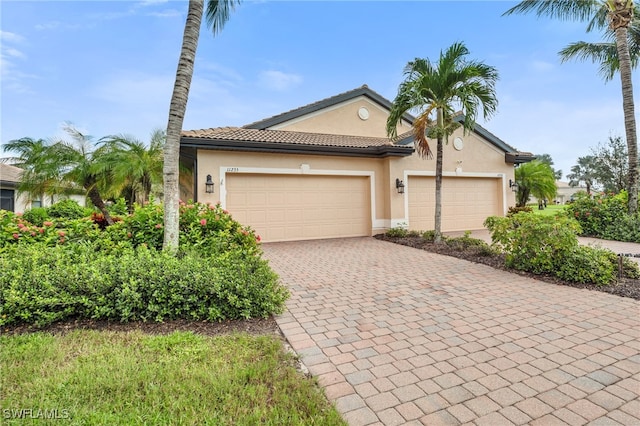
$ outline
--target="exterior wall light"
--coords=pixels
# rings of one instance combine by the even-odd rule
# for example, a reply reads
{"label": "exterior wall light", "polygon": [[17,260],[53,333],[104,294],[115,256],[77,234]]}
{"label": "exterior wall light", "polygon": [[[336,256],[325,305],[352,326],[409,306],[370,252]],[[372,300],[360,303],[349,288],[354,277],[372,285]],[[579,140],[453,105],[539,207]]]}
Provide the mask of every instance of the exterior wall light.
{"label": "exterior wall light", "polygon": [[214,193],[214,184],[212,180],[212,177],[209,173],[209,175],[207,175],[205,185],[205,192],[208,193]]}
{"label": "exterior wall light", "polygon": [[396,187],[397,191],[399,194],[403,194],[404,192],[405,186],[402,180],[401,180],[397,178],[396,181]]}
{"label": "exterior wall light", "polygon": [[518,184],[514,181],[510,179],[509,182],[509,186],[513,192],[517,192],[518,190]]}

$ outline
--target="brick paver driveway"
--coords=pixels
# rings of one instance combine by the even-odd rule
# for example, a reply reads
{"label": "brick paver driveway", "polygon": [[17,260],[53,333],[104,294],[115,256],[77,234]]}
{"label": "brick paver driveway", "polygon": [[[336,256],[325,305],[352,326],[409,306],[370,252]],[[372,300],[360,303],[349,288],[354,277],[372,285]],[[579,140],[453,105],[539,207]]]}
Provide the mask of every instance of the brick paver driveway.
{"label": "brick paver driveway", "polygon": [[382,424],[527,424],[537,425],[572,424],[640,425],[640,302],[603,293],[557,286],[472,263],[368,238],[314,241],[264,244],[265,255],[292,293],[287,312],[276,319],[288,341],[351,425]]}

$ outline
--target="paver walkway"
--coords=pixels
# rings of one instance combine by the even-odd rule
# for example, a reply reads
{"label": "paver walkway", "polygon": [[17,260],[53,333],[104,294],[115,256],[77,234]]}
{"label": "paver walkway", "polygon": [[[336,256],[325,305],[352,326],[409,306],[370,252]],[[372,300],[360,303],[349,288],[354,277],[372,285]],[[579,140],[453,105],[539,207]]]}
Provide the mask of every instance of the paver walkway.
{"label": "paver walkway", "polygon": [[477,264],[369,238],[344,239],[264,244],[265,255],[292,293],[287,311],[276,320],[291,345],[350,425],[443,424],[466,424],[488,425],[517,424],[545,425],[564,424],[640,425],[640,302],[607,294],[546,283]]}

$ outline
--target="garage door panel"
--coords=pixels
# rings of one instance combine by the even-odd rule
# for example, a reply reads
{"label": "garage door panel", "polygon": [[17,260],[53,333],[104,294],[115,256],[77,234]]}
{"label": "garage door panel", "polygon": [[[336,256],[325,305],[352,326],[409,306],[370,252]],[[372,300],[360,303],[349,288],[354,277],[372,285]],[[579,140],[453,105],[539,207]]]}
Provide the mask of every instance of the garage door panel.
{"label": "garage door panel", "polygon": [[251,226],[266,241],[278,241],[371,235],[370,211],[370,186],[368,177],[334,176],[311,176],[240,174],[227,174],[227,209],[242,223]]}
{"label": "garage door panel", "polygon": [[[502,203],[500,189],[500,180],[495,178],[476,178],[444,177],[442,187],[442,231],[455,231],[477,229],[482,228],[484,219],[489,216],[502,214],[501,209]],[[434,229],[435,201],[435,177],[409,177],[409,228],[416,230],[427,230]]]}

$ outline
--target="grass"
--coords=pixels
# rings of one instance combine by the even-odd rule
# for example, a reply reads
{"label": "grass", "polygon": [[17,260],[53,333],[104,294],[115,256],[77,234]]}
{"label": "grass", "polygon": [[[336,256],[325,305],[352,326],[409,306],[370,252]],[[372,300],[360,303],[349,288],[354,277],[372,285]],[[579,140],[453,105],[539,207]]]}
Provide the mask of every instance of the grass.
{"label": "grass", "polygon": [[[329,403],[315,381],[302,376],[296,369],[293,357],[284,351],[278,338],[267,336],[255,337],[243,334],[214,337],[206,337],[187,332],[176,332],[163,336],[132,332],[78,330],[62,335],[39,333],[11,336],[0,336],[0,363],[2,370],[0,381],[0,414],[6,424],[25,424],[25,420],[16,417],[56,416],[66,418],[63,424],[80,425],[148,424],[159,425],[188,425],[199,424],[222,425],[311,425],[345,425],[336,410]],[[55,424],[61,420],[46,420]]]}
{"label": "grass", "polygon": [[560,212],[565,210],[568,206],[568,205],[559,204],[559,205],[552,204],[548,204],[546,208],[544,210],[540,210],[539,211],[538,206],[537,204],[535,205],[531,205],[531,206],[533,210],[536,214],[552,216]]}

